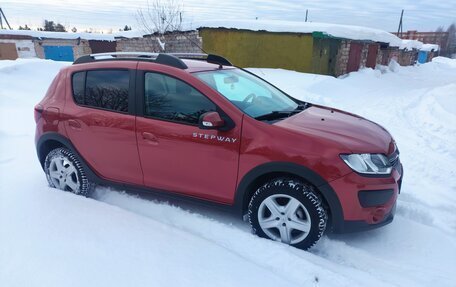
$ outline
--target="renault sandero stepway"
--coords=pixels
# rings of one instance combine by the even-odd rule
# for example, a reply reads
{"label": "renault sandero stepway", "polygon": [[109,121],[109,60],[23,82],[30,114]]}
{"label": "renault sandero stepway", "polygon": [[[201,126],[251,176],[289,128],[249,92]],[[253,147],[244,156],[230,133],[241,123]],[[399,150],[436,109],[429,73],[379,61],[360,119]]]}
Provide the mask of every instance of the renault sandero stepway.
{"label": "renault sandero stepway", "polygon": [[222,56],[201,54],[156,54],[140,53],[113,53],[86,55],[60,71],[51,84],[44,98],[35,108],[37,154],[50,186],[65,191],[89,197],[95,185],[110,185],[126,190],[137,190],[182,197],[198,202],[210,203],[233,211],[250,222],[253,232],[259,236],[282,242],[303,249],[308,249],[316,243],[325,231],[340,233],[370,229],[390,223],[393,219],[403,173],[399,157],[399,151],[393,138],[384,128],[366,119],[343,111],[298,100],[249,71],[234,66]]}

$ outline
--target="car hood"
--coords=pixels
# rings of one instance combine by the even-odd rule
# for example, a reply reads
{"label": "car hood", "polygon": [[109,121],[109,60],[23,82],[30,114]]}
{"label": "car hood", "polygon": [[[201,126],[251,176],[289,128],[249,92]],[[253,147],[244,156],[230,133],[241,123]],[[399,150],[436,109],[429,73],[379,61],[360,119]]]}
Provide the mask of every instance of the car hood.
{"label": "car hood", "polygon": [[392,143],[392,137],[383,127],[373,122],[356,115],[339,110],[321,106],[313,105],[300,113],[275,123],[274,125],[278,126],[313,137],[319,137],[332,142],[342,145],[347,149],[354,153],[379,153],[388,154]]}

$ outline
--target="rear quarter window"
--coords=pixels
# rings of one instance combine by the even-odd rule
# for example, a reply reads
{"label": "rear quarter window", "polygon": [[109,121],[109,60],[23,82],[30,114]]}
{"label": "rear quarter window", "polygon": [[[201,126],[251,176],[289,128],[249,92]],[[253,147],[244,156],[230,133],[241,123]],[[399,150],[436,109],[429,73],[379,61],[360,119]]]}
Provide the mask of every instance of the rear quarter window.
{"label": "rear quarter window", "polygon": [[73,95],[74,99],[77,104],[83,105],[85,104],[84,99],[85,82],[85,78],[86,72],[79,72],[74,74],[73,73],[72,82],[72,87]]}

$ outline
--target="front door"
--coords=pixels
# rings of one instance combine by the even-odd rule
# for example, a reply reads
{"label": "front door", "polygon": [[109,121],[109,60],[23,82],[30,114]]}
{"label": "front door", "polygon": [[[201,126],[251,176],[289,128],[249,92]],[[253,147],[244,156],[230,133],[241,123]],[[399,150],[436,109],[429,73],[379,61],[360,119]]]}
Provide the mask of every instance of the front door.
{"label": "front door", "polygon": [[204,95],[189,84],[163,73],[145,72],[142,77],[144,80],[140,94],[143,99],[143,110],[137,118],[136,125],[138,146],[144,177],[144,184],[149,187],[170,191],[223,203],[231,203],[236,186],[240,141],[240,127],[236,127],[228,131],[210,130],[201,130],[198,126],[199,116],[208,111],[220,111],[215,104]]}

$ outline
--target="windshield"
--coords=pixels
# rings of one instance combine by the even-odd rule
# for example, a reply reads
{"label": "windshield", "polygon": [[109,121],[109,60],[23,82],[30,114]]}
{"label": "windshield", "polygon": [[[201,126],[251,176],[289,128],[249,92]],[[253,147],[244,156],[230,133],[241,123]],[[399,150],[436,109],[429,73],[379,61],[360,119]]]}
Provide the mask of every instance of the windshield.
{"label": "windshield", "polygon": [[299,105],[282,92],[266,82],[240,69],[227,69],[225,70],[220,70],[194,73],[195,76],[216,90],[230,101],[245,113],[252,117],[256,118],[273,113],[284,111],[292,111],[298,109]]}

